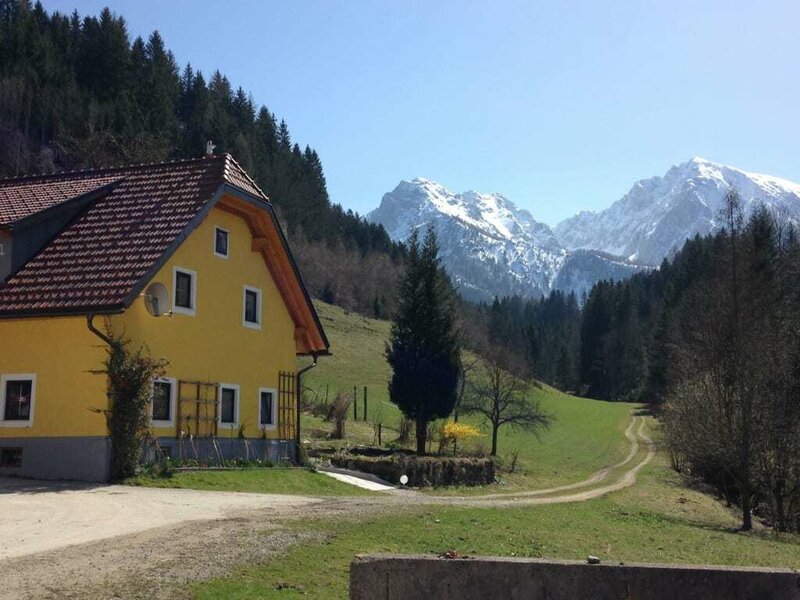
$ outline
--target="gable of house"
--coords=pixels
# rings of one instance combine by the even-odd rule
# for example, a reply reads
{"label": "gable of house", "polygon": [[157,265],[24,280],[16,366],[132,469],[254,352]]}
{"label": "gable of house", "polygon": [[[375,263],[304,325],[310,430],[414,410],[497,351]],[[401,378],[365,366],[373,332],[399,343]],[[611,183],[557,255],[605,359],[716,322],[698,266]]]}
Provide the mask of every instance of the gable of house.
{"label": "gable of house", "polygon": [[74,214],[67,214],[72,219],[28,260],[12,272],[0,286],[0,318],[122,312],[134,302],[146,284],[217,204],[247,219],[261,253],[295,322],[298,354],[327,353],[328,343],[268,198],[228,154],[203,159],[0,181],[0,226],[6,246],[12,248],[29,239],[22,224],[36,214],[56,209],[82,197],[91,200]]}

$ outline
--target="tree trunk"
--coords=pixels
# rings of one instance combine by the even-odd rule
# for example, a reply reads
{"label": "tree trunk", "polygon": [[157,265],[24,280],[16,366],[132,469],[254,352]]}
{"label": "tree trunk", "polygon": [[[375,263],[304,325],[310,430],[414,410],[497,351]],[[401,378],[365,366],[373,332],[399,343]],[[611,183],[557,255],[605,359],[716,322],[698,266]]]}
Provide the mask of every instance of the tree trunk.
{"label": "tree trunk", "polygon": [[748,484],[744,484],[742,491],[742,531],[748,531],[752,530],[751,500],[750,487]]}
{"label": "tree trunk", "polygon": [[493,425],[492,432],[492,443],[490,455],[495,457],[497,454],[497,443],[499,426]]}
{"label": "tree trunk", "polygon": [[416,422],[416,432],[417,454],[421,456],[425,455],[426,451],[427,429],[428,421],[419,418]]}

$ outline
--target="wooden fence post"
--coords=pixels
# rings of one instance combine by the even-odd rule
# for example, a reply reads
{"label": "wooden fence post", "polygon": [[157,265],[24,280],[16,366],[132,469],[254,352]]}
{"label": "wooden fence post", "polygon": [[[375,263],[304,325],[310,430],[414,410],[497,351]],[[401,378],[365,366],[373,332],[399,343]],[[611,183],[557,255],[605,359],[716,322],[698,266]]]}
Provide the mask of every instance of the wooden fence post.
{"label": "wooden fence post", "polygon": [[378,423],[378,445],[381,446],[382,446],[382,423]]}
{"label": "wooden fence post", "polygon": [[368,405],[368,399],[367,386],[364,386],[363,391],[363,400],[364,404],[363,409],[363,419],[366,423],[367,419]]}
{"label": "wooden fence post", "polygon": [[357,407],[358,403],[357,396],[357,386],[354,386],[353,391],[353,395],[352,397],[353,401],[354,417],[354,421],[358,421],[358,412]]}

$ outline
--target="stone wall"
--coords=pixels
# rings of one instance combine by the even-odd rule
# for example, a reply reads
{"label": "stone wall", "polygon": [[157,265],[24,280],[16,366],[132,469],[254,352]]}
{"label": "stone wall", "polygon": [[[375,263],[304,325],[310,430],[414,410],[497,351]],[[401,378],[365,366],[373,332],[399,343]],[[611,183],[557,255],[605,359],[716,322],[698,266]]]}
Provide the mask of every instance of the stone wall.
{"label": "stone wall", "polygon": [[376,555],[357,557],[350,565],[350,600],[409,600],[434,598],[438,600],[742,600],[800,599],[800,575],[797,571],[696,566],[620,564],[590,564],[579,562],[527,559],[498,558],[444,559],[427,556]]}
{"label": "stone wall", "polygon": [[454,457],[444,456],[422,456],[399,454],[388,456],[364,456],[343,452],[331,457],[331,464],[339,468],[371,474],[393,484],[399,484],[403,475],[409,478],[405,485],[413,487],[466,485],[464,486],[490,485],[495,482],[495,466],[493,460],[489,458]]}

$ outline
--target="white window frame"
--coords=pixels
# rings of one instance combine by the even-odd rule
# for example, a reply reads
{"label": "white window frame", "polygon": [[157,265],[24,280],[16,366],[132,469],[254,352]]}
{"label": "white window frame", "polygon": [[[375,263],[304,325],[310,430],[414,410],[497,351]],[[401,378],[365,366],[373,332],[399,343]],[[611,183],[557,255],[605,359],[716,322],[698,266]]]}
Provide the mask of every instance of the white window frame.
{"label": "white window frame", "polygon": [[[278,394],[277,389],[261,387],[258,390],[258,395],[257,399],[258,405],[258,421],[259,429],[264,430],[274,430],[277,428],[278,410]],[[272,424],[263,424],[261,417],[262,416],[261,409],[261,394],[266,392],[267,393],[271,393],[273,397],[272,416]]]}
{"label": "white window frame", "polygon": [[153,418],[153,399],[155,395],[154,388],[151,396],[150,417],[151,426],[156,427],[175,427],[176,405],[177,383],[177,378],[165,377],[155,378],[154,383],[168,383],[170,386],[170,420],[157,420]]}
{"label": "white window frame", "polygon": [[[262,326],[262,299],[263,295],[261,289],[246,285],[244,285],[242,298],[243,302],[242,307],[242,324],[243,326],[251,329],[260,330]],[[258,321],[254,323],[246,320],[246,307],[247,291],[256,293],[256,312]]]}
{"label": "white window frame", "polygon": [[[172,308],[174,314],[180,314],[190,316],[195,316],[197,311],[197,273],[192,270],[177,266],[173,267]],[[189,309],[176,305],[177,295],[177,277],[178,273],[188,274],[191,278],[191,288],[190,292],[192,309]]]}
{"label": "white window frame", "polygon": [[[28,373],[30,374],[5,374],[0,376],[0,427],[5,427],[28,428],[33,426],[36,395],[36,391],[37,375]],[[5,420],[7,384],[9,380],[24,380],[31,381],[31,404],[29,418],[26,420]]]}
{"label": "white window frame", "polygon": [[[213,244],[212,249],[215,256],[228,260],[230,253],[230,240],[231,238],[229,230],[219,226],[214,226]],[[216,240],[217,240],[217,231],[221,231],[225,233],[227,237],[227,254],[222,254],[217,252]]]}
{"label": "white window frame", "polygon": [[[218,395],[217,400],[219,408],[218,415],[218,427],[224,429],[235,429],[239,427],[240,407],[240,386],[237,384],[220,383],[218,389]],[[226,423],[222,421],[222,397],[223,389],[230,389],[234,390],[234,423]]]}

